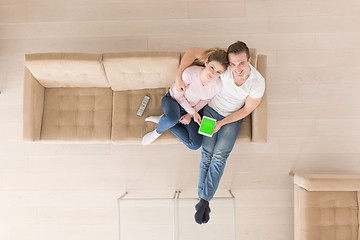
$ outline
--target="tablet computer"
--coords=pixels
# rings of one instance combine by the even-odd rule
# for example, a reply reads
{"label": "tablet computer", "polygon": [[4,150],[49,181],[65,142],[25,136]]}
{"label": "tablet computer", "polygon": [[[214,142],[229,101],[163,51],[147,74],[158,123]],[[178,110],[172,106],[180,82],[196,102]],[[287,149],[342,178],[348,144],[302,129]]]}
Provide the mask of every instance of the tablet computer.
{"label": "tablet computer", "polygon": [[216,120],[212,118],[205,116],[203,116],[203,117],[200,128],[199,127],[198,133],[209,137],[212,137],[214,128],[215,126]]}

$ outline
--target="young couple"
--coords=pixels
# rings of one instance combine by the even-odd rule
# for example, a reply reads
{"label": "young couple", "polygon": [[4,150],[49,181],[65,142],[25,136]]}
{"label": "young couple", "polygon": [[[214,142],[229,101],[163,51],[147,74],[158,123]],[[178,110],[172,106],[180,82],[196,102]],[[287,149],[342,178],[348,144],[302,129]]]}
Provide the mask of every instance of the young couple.
{"label": "young couple", "polygon": [[[263,77],[250,63],[250,56],[249,49],[245,43],[238,41],[228,47],[227,52],[217,49],[190,48],[186,52],[181,61],[176,79],[169,92],[162,100],[162,107],[164,114],[160,116],[152,116],[145,119],[158,123],[157,128],[143,137],[143,145],[149,144],[158,138],[167,128],[190,149],[197,149],[202,145],[198,191],[199,201],[196,205],[195,221],[200,224],[208,222],[210,210],[209,202],[213,197],[218,187],[228,157],[233,148],[243,119],[251,113],[260,103],[265,90],[265,82]],[[201,119],[197,111],[204,108],[203,115],[216,119],[213,137],[203,137],[197,133]],[[206,66],[189,66],[196,60],[201,62]]]}

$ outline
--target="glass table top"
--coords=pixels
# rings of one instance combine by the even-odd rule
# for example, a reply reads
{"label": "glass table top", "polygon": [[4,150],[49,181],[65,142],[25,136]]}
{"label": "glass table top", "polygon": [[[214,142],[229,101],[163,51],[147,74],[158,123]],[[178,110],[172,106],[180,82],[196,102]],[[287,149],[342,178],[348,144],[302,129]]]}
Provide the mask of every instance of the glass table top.
{"label": "glass table top", "polygon": [[181,198],[180,192],[176,192],[173,197],[165,198],[127,198],[126,194],[118,199],[119,235],[119,240],[137,240],[141,239],[154,240],[198,240],[199,238],[208,240],[229,239],[227,240],[236,239],[236,218],[235,199],[232,194],[228,197],[223,197],[213,198],[210,202],[211,213],[209,222],[205,224],[197,224],[194,219],[195,210],[195,206],[198,202],[198,198]]}

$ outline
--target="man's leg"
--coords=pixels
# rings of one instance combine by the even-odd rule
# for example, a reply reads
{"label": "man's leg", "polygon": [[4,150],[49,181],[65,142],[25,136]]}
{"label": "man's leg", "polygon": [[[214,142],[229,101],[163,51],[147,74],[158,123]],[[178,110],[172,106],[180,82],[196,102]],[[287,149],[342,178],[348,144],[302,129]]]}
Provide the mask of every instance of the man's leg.
{"label": "man's leg", "polygon": [[218,131],[216,143],[213,151],[212,156],[203,187],[202,195],[198,197],[210,201],[213,197],[217,189],[225,167],[227,159],[231,152],[233,148],[238,135],[239,130],[242,122],[242,120],[238,120],[240,121],[235,122],[225,125]]}
{"label": "man's leg", "polygon": [[[212,137],[203,136],[202,145],[201,156],[201,160],[199,170],[199,174],[198,195],[200,199],[204,194],[203,195],[205,180],[208,173],[208,169],[209,169],[212,156],[216,144],[217,134],[219,133],[215,133]],[[207,116],[218,120],[220,119],[217,119],[223,117],[210,107],[209,106],[205,106],[203,113],[204,116]]]}

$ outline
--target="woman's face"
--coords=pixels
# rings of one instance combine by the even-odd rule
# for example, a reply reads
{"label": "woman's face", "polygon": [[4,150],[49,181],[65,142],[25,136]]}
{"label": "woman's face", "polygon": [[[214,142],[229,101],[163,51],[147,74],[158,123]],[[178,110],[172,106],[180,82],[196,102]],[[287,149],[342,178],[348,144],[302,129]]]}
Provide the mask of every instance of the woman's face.
{"label": "woman's face", "polygon": [[229,59],[229,65],[235,77],[239,77],[241,78],[245,76],[246,76],[250,69],[250,67],[249,66],[251,58],[247,59],[246,51],[241,53],[236,54],[234,53],[230,53],[228,57]]}
{"label": "woman's face", "polygon": [[211,81],[212,80],[217,78],[226,70],[219,62],[215,61],[210,61],[212,62],[206,62],[205,65],[205,75],[207,79]]}

